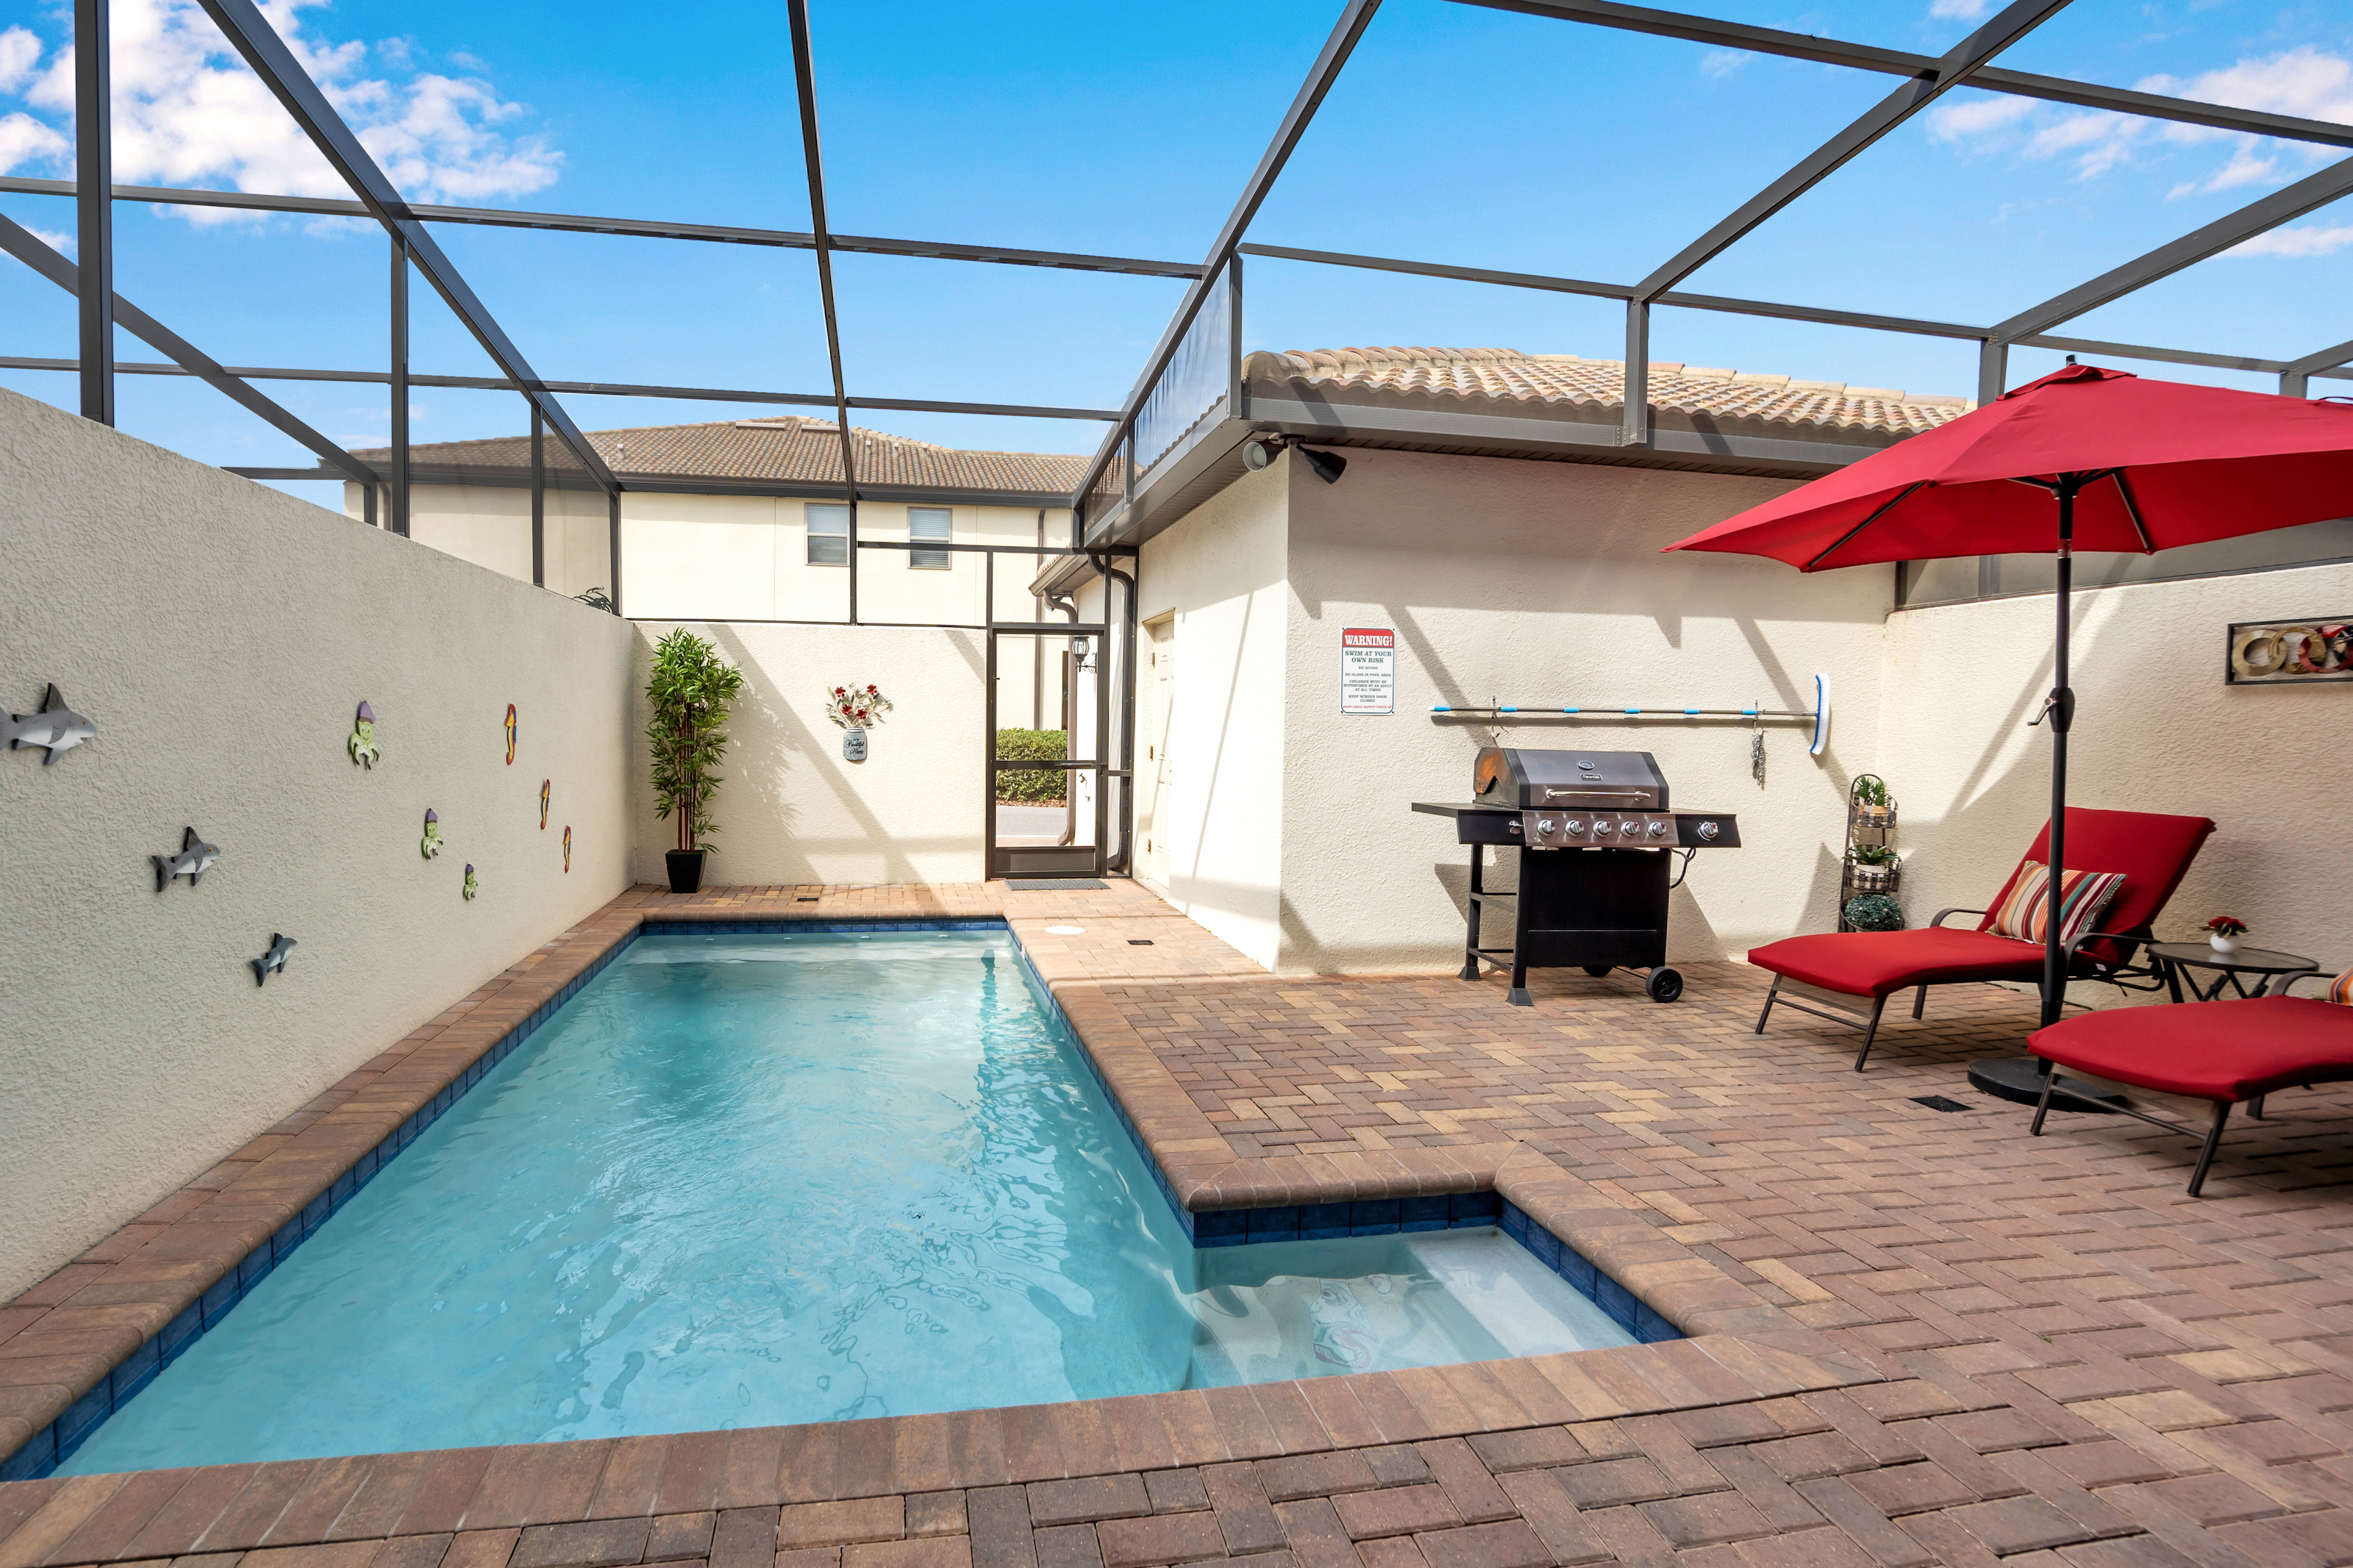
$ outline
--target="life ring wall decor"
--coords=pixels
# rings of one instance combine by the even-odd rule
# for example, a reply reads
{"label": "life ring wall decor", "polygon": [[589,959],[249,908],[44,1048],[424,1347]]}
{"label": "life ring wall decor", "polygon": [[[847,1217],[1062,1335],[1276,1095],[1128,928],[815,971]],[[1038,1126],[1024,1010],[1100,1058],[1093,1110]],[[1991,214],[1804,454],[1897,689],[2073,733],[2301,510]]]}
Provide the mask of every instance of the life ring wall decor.
{"label": "life ring wall decor", "polygon": [[2254,623],[2235,623],[2228,628],[2225,679],[2232,685],[2353,680],[2353,615]]}

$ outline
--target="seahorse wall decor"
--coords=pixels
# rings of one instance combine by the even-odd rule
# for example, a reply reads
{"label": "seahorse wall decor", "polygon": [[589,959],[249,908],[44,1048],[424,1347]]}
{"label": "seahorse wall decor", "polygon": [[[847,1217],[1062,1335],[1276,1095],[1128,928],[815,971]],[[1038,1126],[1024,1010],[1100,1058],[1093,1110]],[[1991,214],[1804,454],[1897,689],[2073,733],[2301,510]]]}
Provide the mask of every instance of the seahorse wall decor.
{"label": "seahorse wall decor", "polygon": [[364,700],[358,705],[353,731],[346,742],[346,748],[353,763],[371,772],[375,761],[380,760],[380,752],[375,739],[375,716],[369,703]]}
{"label": "seahorse wall decor", "polygon": [[421,856],[427,860],[437,858],[444,847],[438,826],[438,811],[429,808],[425,812],[423,836],[420,844]]}

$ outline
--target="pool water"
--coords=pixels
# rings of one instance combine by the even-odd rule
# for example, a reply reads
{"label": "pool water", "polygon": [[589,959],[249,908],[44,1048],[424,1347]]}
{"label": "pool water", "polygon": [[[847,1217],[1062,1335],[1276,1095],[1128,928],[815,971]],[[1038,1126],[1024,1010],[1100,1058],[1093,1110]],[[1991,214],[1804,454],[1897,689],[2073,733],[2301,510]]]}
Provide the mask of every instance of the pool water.
{"label": "pool water", "polygon": [[1004,931],[643,937],[450,1110],[58,1468],[63,1474],[772,1425],[1025,1404],[1420,1365],[1630,1342],[1625,1330],[1497,1231],[1461,1230],[1195,1250]]}

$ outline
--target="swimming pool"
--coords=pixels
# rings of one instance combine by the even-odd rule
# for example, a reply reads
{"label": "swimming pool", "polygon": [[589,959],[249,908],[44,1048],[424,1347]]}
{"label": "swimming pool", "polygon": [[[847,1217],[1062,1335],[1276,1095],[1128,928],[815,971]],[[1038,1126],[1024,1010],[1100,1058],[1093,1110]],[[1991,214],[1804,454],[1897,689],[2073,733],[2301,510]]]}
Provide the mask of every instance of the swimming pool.
{"label": "swimming pool", "polygon": [[1035,1403],[1630,1343],[1632,1336],[1514,1242],[1480,1228],[1197,1250],[1003,931],[642,936],[61,1464],[62,1474],[771,1425]]}

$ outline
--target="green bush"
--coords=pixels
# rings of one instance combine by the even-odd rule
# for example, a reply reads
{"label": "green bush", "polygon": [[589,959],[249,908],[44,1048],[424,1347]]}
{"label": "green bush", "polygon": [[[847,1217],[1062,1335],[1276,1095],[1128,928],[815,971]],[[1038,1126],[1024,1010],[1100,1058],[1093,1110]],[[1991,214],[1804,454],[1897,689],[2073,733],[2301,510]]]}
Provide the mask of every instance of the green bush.
{"label": "green bush", "polygon": [[1905,918],[1900,906],[1894,898],[1881,894],[1863,894],[1850,900],[1845,908],[1846,921],[1856,930],[1869,931],[1893,931],[1905,929]]}
{"label": "green bush", "polygon": [[[997,798],[1002,801],[1060,804],[1066,799],[1067,773],[1060,770],[1018,771],[1007,770],[997,773]],[[1009,728],[997,731],[997,755],[1003,759],[1065,759],[1069,754],[1066,731]]]}

